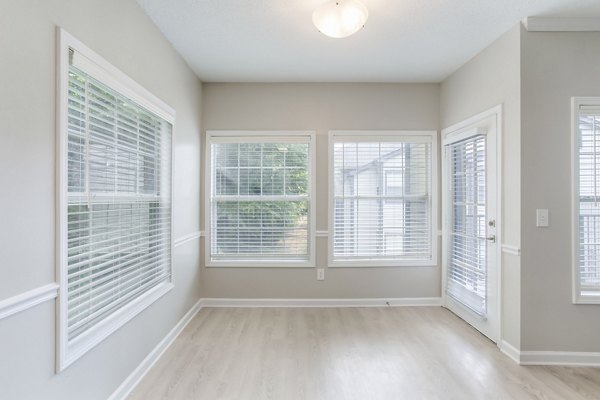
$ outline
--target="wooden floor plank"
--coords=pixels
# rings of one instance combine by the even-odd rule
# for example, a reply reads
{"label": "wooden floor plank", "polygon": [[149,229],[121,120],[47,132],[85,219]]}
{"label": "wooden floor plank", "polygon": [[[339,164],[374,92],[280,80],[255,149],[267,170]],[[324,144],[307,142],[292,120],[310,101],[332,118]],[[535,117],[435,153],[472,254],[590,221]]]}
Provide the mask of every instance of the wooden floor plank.
{"label": "wooden floor plank", "polygon": [[422,399],[427,400],[443,399],[470,400],[492,399],[539,400],[600,400],[600,368],[520,366],[501,353],[493,343],[447,310],[437,307],[388,307],[384,308],[209,308],[201,310],[130,395],[129,400],[239,399],[264,400]]}

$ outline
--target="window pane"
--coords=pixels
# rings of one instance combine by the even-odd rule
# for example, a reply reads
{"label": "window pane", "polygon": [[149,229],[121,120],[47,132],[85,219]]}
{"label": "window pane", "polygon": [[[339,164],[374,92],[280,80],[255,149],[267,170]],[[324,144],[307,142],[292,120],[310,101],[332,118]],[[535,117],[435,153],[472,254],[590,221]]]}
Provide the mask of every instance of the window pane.
{"label": "window pane", "polygon": [[[261,167],[261,159],[262,145],[254,143],[243,143],[239,145],[240,167]],[[230,145],[233,146],[238,146],[236,145]]]}
{"label": "window pane", "polygon": [[305,256],[308,252],[308,200],[301,201],[216,201],[213,205],[215,210],[216,220],[213,224],[212,240],[212,254],[216,257],[223,255],[247,256],[254,258],[261,256]]}
{"label": "window pane", "polygon": [[[215,182],[211,202],[211,259],[216,260],[307,260],[309,256],[309,178],[308,173],[309,145],[304,143],[241,143],[237,144],[213,143],[212,148],[213,159],[211,172]],[[235,166],[220,160],[228,154],[239,154],[239,165]],[[226,197],[233,195],[237,198]]]}
{"label": "window pane", "polygon": [[266,167],[262,169],[262,195],[284,195],[284,168],[274,168]]}
{"label": "window pane", "polygon": [[286,194],[293,195],[300,195],[308,193],[308,173],[306,168],[286,168],[285,173],[285,178],[286,186],[285,190]]}
{"label": "window pane", "polygon": [[427,260],[431,258],[431,212],[430,195],[431,143],[381,142],[343,142],[334,142],[334,169],[333,173],[334,207],[334,245],[333,254],[335,259],[400,259]]}

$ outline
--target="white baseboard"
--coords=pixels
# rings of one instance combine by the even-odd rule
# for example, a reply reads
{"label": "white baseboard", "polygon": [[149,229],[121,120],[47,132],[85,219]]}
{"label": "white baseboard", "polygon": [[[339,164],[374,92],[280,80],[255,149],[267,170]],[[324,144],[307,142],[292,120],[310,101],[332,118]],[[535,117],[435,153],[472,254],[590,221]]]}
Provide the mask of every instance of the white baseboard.
{"label": "white baseboard", "polygon": [[114,392],[107,400],[124,400],[143,378],[183,330],[199,311],[202,307],[202,300],[199,300],[181,319],[175,326],[148,355]]}
{"label": "white baseboard", "polygon": [[375,298],[353,299],[279,299],[275,298],[253,299],[231,298],[206,298],[202,300],[202,307],[280,307],[284,308],[301,307],[380,307],[390,306],[392,307],[409,306],[441,306],[442,302],[440,297],[433,297],[431,298]]}
{"label": "white baseboard", "polygon": [[498,345],[500,351],[517,363],[519,364],[521,363],[520,358],[521,354],[520,350],[515,347],[511,344],[506,341],[502,340]]}
{"label": "white baseboard", "polygon": [[549,365],[572,366],[587,366],[600,367],[600,352],[574,352],[552,351],[521,351],[504,340],[498,345],[501,351],[515,362],[521,365]]}
{"label": "white baseboard", "polygon": [[20,294],[1,301],[0,302],[0,319],[5,318],[17,313],[28,309],[44,302],[55,299],[58,294],[59,285],[55,283],[52,283]]}
{"label": "white baseboard", "polygon": [[551,351],[521,351],[520,356],[520,365],[552,365],[575,366],[587,366],[600,367],[600,352],[573,352]]}

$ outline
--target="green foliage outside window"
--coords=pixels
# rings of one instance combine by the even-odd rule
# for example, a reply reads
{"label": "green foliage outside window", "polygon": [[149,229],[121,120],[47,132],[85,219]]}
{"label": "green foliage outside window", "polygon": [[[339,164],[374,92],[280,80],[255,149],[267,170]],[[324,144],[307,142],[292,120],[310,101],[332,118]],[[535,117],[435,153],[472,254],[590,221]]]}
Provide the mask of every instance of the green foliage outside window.
{"label": "green foliage outside window", "polygon": [[[247,143],[241,144],[219,144],[213,147],[215,164],[214,179],[214,192],[217,197],[214,206],[215,214],[216,254],[251,254],[255,253],[286,254],[307,250],[306,223],[308,216],[308,144]],[[298,242],[299,232],[304,232],[304,238]],[[277,196],[276,200],[265,196]]]}

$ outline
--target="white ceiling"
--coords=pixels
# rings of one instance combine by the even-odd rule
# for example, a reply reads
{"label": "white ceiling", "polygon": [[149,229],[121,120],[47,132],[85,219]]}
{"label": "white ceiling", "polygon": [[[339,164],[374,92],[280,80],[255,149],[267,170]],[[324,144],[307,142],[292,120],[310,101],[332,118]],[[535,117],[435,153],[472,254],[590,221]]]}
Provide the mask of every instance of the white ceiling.
{"label": "white ceiling", "polygon": [[201,80],[208,82],[439,82],[446,77],[526,16],[600,17],[600,0],[361,0],[369,8],[369,18],[363,30],[346,39],[331,39],[318,32],[311,22],[312,11],[325,0],[137,0],[142,7],[195,72]]}

